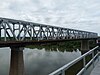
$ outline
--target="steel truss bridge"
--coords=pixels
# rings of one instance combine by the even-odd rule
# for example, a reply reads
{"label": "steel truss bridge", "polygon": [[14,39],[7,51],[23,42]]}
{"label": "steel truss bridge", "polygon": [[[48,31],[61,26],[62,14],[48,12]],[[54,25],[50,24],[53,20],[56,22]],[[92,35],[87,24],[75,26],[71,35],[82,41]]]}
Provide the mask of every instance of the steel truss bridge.
{"label": "steel truss bridge", "polygon": [[78,30],[66,28],[59,27],[47,25],[41,24],[30,22],[18,20],[11,19],[5,18],[0,18],[0,39],[1,43],[4,42],[10,42],[8,41],[12,42],[25,41],[23,42],[28,41],[36,41],[49,40],[53,40],[51,41],[58,40],[63,40],[67,39],[65,40],[72,39],[85,39],[96,38],[98,37],[97,33],[85,31]]}
{"label": "steel truss bridge", "polygon": [[[98,38],[98,34],[93,32],[84,31],[72,29],[59,27],[47,25],[41,24],[30,22],[18,20],[11,19],[5,18],[0,18],[0,47],[10,47],[11,51],[11,59],[10,66],[9,75],[24,75],[24,63],[23,54],[24,46],[32,44],[47,43],[51,42],[55,42],[69,40],[76,40],[81,39],[79,40],[84,40],[86,41],[82,41],[82,50],[88,50],[89,45],[87,44],[89,44],[87,40],[92,39],[96,39]],[[61,75],[65,75],[64,72],[64,70],[60,69],[60,70],[56,72],[58,73],[62,71]],[[54,72],[55,73],[51,74],[49,75],[53,75],[56,73]],[[81,57],[80,59],[82,59]]]}

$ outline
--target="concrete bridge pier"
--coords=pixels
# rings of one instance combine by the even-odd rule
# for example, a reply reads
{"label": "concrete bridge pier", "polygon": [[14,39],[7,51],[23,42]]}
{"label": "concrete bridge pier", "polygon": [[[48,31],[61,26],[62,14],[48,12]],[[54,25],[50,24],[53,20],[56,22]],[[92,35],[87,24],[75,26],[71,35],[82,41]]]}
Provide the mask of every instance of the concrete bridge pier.
{"label": "concrete bridge pier", "polygon": [[88,51],[89,49],[89,40],[82,40],[81,43],[81,50],[84,51]]}
{"label": "concrete bridge pier", "polygon": [[11,55],[10,68],[9,75],[24,75],[24,66],[23,53],[24,47],[11,47]]}

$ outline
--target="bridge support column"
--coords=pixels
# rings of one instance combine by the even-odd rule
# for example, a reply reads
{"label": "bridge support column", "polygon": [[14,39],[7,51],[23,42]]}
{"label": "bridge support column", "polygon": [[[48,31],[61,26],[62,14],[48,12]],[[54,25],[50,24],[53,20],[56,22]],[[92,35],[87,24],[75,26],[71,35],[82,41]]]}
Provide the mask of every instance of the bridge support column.
{"label": "bridge support column", "polygon": [[24,75],[24,66],[23,53],[23,49],[25,48],[17,47],[11,47],[11,57],[10,68],[9,75]]}
{"label": "bridge support column", "polygon": [[89,49],[89,40],[82,40],[81,43],[81,50],[84,51],[88,51]]}

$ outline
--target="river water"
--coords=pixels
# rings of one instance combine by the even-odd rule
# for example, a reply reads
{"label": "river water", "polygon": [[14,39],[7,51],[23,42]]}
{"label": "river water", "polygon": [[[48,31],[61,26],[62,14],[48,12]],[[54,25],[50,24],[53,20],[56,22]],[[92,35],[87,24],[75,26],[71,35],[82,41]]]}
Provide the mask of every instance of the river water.
{"label": "river water", "polygon": [[[23,54],[24,58],[24,63],[25,71],[25,75],[47,75],[52,72],[66,64],[78,57],[81,56],[81,52],[78,50],[68,51],[70,50],[66,51],[63,51],[63,52],[59,50],[55,51],[49,51],[44,48],[40,49],[34,48],[35,49],[25,48],[23,52],[24,56]],[[4,47],[6,48],[0,48],[0,75],[9,75],[10,61],[10,59],[11,51],[9,47]]]}

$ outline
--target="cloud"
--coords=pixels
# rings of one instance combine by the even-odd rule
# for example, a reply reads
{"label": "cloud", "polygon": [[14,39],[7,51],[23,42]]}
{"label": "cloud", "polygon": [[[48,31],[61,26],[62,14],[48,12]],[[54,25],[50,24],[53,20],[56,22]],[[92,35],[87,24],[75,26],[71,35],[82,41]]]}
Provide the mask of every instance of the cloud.
{"label": "cloud", "polygon": [[[94,27],[96,28],[100,28],[99,22],[100,18],[99,13],[100,15],[100,1],[98,0],[2,0],[4,1],[0,2],[0,16],[3,17],[7,17],[17,19],[25,20],[35,22],[54,25],[70,28],[79,29],[85,30],[83,29],[90,31],[90,30],[100,33],[99,29],[93,29]],[[96,23],[97,24],[93,25],[95,23],[89,23],[91,21]],[[82,23],[83,22],[84,20],[84,23]],[[80,23],[81,21],[81,24]],[[88,22],[88,25],[87,23]],[[71,24],[72,23],[74,24]]]}
{"label": "cloud", "polygon": [[24,52],[25,58],[25,66],[26,74],[31,75],[35,74],[36,75],[41,75],[39,74],[44,75],[46,75],[52,72],[53,71],[57,70],[56,69],[61,67],[65,64],[66,64],[76,58],[80,56],[81,54],[81,52],[80,51],[66,52],[67,51],[63,52],[51,51],[52,52],[48,51],[45,51],[43,48],[42,50],[32,49],[25,48]]}
{"label": "cloud", "polygon": [[9,70],[10,64],[9,66],[10,62],[10,49],[8,48],[0,48],[0,75],[8,75],[9,74]]}

